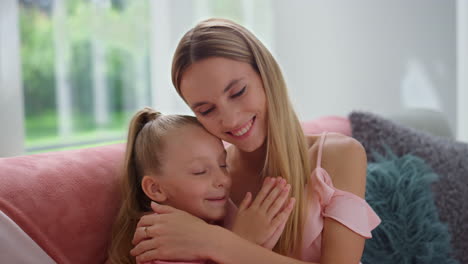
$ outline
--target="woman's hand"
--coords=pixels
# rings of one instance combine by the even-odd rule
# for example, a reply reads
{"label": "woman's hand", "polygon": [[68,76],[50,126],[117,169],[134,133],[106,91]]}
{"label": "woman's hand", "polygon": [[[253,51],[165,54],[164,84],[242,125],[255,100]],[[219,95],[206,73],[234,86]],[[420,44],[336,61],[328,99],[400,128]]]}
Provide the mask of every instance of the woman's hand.
{"label": "woman's hand", "polygon": [[170,260],[189,261],[207,259],[208,253],[209,243],[216,240],[213,234],[213,226],[208,224],[202,220],[188,213],[169,206],[156,204],[152,201],[151,206],[156,213],[143,216],[138,223],[132,242],[135,246],[130,252],[132,256],[136,256],[137,263],[154,260]]}
{"label": "woman's hand", "polygon": [[267,177],[264,182],[262,188],[253,202],[251,193],[247,193],[244,199],[241,203],[233,227],[231,231],[246,239],[271,250],[276,244],[283,231],[285,225],[294,206],[295,198],[288,198],[290,190],[290,186],[283,178],[273,178]]}

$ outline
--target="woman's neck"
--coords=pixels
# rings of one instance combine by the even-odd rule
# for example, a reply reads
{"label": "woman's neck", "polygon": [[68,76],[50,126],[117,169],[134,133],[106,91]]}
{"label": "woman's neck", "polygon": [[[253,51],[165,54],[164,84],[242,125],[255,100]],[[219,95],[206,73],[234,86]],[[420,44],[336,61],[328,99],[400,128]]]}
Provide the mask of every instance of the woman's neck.
{"label": "woman's neck", "polygon": [[231,193],[231,198],[236,205],[239,205],[244,197],[246,192],[251,192],[255,197],[262,185],[263,179],[262,171],[265,163],[266,153],[266,144],[253,152],[244,152],[232,145],[228,150],[228,164],[231,168],[231,176],[232,180]]}
{"label": "woman's neck", "polygon": [[266,158],[266,141],[261,147],[256,150],[252,152],[246,152],[239,149],[235,147],[234,150],[234,157],[242,169],[247,172],[254,173],[258,174],[260,176],[261,172],[264,167]]}

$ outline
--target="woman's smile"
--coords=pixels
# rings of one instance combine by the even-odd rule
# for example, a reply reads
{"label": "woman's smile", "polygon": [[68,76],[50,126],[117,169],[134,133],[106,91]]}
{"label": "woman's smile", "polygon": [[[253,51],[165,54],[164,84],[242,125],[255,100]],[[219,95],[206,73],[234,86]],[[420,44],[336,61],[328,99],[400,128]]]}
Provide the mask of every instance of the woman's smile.
{"label": "woman's smile", "polygon": [[255,121],[255,116],[251,119],[241,127],[237,129],[227,132],[228,134],[237,139],[241,139],[245,138],[249,136]]}

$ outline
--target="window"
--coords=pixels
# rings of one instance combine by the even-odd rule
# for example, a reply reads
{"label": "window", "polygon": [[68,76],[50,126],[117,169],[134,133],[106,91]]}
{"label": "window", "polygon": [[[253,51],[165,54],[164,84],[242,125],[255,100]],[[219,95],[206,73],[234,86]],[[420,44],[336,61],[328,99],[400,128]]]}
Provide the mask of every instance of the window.
{"label": "window", "polygon": [[124,142],[129,118],[138,109],[145,106],[152,106],[164,113],[191,113],[173,89],[170,79],[170,67],[172,56],[178,40],[185,31],[201,19],[214,16],[229,18],[239,22],[254,24],[253,8],[265,8],[270,1],[258,1],[256,5],[248,1],[217,1],[213,0],[183,1],[170,1],[80,0],[55,1],[49,0],[18,0],[19,10],[21,49],[22,80],[24,95],[25,129],[25,146],[28,153],[112,143],[113,142]]}
{"label": "window", "polygon": [[124,139],[127,119],[135,109],[150,104],[151,91],[149,83],[148,59],[149,19],[147,1],[129,1],[127,5],[122,1],[25,1],[20,1],[20,24],[21,52],[25,115],[26,145],[28,152],[32,152],[67,147],[98,144],[104,142],[120,141]]}

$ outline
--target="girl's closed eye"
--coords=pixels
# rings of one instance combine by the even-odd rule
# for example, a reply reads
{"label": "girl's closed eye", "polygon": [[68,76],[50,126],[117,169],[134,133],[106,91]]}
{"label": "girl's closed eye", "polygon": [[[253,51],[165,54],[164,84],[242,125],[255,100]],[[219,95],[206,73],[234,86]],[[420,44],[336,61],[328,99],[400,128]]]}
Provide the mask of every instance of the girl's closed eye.
{"label": "girl's closed eye", "polygon": [[202,175],[206,173],[206,170],[197,170],[191,174],[195,175]]}

